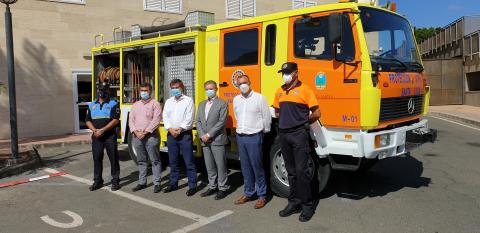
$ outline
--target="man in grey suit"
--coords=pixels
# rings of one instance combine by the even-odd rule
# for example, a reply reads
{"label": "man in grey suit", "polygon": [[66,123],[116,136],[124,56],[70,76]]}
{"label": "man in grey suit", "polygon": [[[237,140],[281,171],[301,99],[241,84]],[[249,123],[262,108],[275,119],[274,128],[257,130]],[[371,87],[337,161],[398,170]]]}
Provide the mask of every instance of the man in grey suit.
{"label": "man in grey suit", "polygon": [[228,112],[228,106],[225,101],[217,97],[217,82],[210,80],[204,83],[204,87],[208,99],[200,103],[197,112],[196,124],[198,135],[201,139],[205,163],[207,170],[209,183],[207,191],[201,194],[202,197],[210,196],[216,193],[215,199],[218,200],[222,199],[227,195],[228,185],[228,176],[225,150],[225,146],[228,142],[226,134],[226,124]]}

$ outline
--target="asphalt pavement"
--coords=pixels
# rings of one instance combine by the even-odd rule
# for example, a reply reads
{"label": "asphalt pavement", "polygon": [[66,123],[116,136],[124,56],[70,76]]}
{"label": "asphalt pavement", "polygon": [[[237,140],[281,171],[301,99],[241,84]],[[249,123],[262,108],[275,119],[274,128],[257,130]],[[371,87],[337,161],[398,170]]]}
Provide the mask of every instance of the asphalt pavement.
{"label": "asphalt pavement", "polygon": [[[335,172],[326,191],[322,195],[314,217],[309,223],[299,223],[297,215],[281,219],[277,213],[286,205],[286,200],[274,196],[264,209],[253,210],[254,201],[238,207],[232,203],[240,196],[243,190],[241,173],[238,162],[229,162],[232,193],[223,200],[216,201],[213,197],[202,198],[198,193],[191,197],[186,197],[186,180],[180,181],[181,189],[176,192],[153,194],[153,186],[133,194],[131,190],[136,184],[138,173],[134,164],[129,158],[125,148],[121,149],[121,191],[109,192],[109,187],[93,192],[87,189],[92,176],[92,156],[88,144],[61,148],[44,148],[39,151],[45,163],[45,167],[16,176],[0,179],[1,183],[28,177],[36,177],[59,171],[66,171],[68,175],[0,189],[0,233],[49,232],[238,232],[422,232],[480,232],[480,130],[430,117],[430,127],[438,129],[438,141],[434,144],[426,144],[406,157],[389,158],[381,161],[365,173]],[[104,180],[109,181],[109,163],[105,156]],[[164,169],[162,185],[167,183],[168,169]]]}

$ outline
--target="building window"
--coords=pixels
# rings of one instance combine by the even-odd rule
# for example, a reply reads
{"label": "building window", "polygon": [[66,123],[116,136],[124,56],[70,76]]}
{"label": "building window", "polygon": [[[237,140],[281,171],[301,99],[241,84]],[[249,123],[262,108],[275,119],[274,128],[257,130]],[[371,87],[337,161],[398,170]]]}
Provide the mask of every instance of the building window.
{"label": "building window", "polygon": [[258,28],[228,33],[224,34],[224,66],[233,66],[254,65],[258,64]]}
{"label": "building window", "polygon": [[172,13],[176,13],[181,14],[182,12],[182,0],[144,0],[144,10],[149,11],[155,11]]}
{"label": "building window", "polygon": [[252,17],[256,16],[256,0],[226,0],[226,18],[229,19],[240,19],[246,17]]}
{"label": "building window", "polygon": [[317,4],[317,2],[316,1],[300,0],[292,0],[292,9],[298,9],[307,7],[316,6]]}

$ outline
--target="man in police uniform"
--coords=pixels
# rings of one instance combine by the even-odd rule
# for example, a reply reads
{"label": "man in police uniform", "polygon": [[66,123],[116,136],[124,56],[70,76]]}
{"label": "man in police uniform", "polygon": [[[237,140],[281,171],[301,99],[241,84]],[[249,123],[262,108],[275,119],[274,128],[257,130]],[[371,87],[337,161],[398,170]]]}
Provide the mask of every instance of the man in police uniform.
{"label": "man in police uniform", "polygon": [[287,206],[278,213],[282,217],[286,217],[301,212],[299,219],[302,223],[310,220],[314,213],[314,209],[312,187],[312,181],[315,171],[310,153],[309,125],[320,118],[319,104],[313,91],[298,79],[298,71],[297,64],[292,62],[288,62],[282,65],[282,69],[277,72],[282,73],[284,83],[276,92],[273,107],[274,105],[276,116],[279,120],[279,131],[282,153],[288,175],[290,189],[290,193]]}
{"label": "man in police uniform", "polygon": [[102,179],[103,163],[104,149],[106,149],[111,165],[111,173],[112,179],[111,184],[111,190],[115,191],[120,188],[119,181],[120,170],[118,153],[117,142],[116,127],[119,123],[120,111],[117,101],[109,99],[109,86],[105,83],[97,83],[97,99],[89,104],[86,121],[87,127],[93,132],[92,137],[92,151],[94,163],[94,183],[88,188],[92,191],[99,189],[103,186],[103,177]]}

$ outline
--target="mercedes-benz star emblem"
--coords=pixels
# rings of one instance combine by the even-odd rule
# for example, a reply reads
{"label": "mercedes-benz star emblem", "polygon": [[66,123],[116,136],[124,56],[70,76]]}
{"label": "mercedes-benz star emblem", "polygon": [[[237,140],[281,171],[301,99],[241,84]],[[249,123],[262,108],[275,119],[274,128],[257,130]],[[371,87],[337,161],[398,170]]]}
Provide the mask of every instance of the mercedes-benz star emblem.
{"label": "mercedes-benz star emblem", "polygon": [[408,102],[408,112],[409,114],[413,114],[415,109],[414,99],[412,98],[410,98]]}

